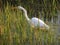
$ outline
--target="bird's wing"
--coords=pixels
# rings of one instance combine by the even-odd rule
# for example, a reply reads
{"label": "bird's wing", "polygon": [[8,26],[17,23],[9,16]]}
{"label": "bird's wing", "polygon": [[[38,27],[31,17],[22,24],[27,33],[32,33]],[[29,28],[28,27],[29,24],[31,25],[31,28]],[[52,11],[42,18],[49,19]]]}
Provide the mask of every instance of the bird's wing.
{"label": "bird's wing", "polygon": [[39,19],[34,17],[34,18],[31,19],[32,23],[36,26],[41,26],[39,27],[44,26],[44,22],[43,21]]}

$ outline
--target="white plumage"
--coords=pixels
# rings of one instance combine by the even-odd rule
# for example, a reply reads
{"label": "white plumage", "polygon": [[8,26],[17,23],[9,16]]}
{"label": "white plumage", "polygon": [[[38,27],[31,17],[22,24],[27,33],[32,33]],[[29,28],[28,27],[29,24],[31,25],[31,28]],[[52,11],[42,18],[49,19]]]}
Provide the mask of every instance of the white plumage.
{"label": "white plumage", "polygon": [[35,17],[34,17],[31,19],[28,18],[26,9],[22,8],[24,7],[18,6],[18,9],[24,10],[23,11],[27,20],[29,24],[35,27],[41,27],[39,28],[45,27],[43,28],[49,29],[49,26],[46,24],[41,20]]}
{"label": "white plumage", "polygon": [[34,16],[31,20],[34,25],[36,26],[43,27],[44,26],[44,22],[39,19],[35,17]]}

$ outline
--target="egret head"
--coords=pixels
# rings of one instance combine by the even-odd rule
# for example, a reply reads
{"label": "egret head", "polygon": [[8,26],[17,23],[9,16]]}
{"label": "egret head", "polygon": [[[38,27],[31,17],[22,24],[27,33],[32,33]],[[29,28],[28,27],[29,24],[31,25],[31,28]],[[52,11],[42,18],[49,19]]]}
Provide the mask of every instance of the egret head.
{"label": "egret head", "polygon": [[18,6],[18,9],[25,11],[27,10],[22,7],[22,6]]}
{"label": "egret head", "polygon": [[18,6],[18,9],[22,9],[24,7]]}
{"label": "egret head", "polygon": [[20,6],[17,7],[17,8],[23,11],[28,22],[30,22],[30,20],[27,15],[27,11],[24,7]]}

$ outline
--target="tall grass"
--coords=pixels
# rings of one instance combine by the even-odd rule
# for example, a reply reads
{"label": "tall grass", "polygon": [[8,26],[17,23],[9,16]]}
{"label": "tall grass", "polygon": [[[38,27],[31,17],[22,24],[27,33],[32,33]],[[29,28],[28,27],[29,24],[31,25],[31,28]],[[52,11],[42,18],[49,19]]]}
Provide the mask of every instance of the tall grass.
{"label": "tall grass", "polygon": [[0,37],[1,41],[0,39],[0,45],[57,45],[57,40],[55,36],[55,32],[51,31],[51,28],[48,32],[44,31],[41,31],[43,30],[33,28],[29,26],[28,22],[27,22],[23,12],[17,9],[14,10],[10,8],[12,7],[8,6],[6,7],[4,13],[2,10],[0,13]]}

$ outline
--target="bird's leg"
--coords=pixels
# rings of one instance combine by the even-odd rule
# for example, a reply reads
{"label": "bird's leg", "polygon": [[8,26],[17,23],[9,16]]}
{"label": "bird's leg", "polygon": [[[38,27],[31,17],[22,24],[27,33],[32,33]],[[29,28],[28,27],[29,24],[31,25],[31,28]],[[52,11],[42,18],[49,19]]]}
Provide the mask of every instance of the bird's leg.
{"label": "bird's leg", "polygon": [[45,30],[47,29],[43,27],[38,28],[43,31],[47,31],[46,32],[49,30]]}

